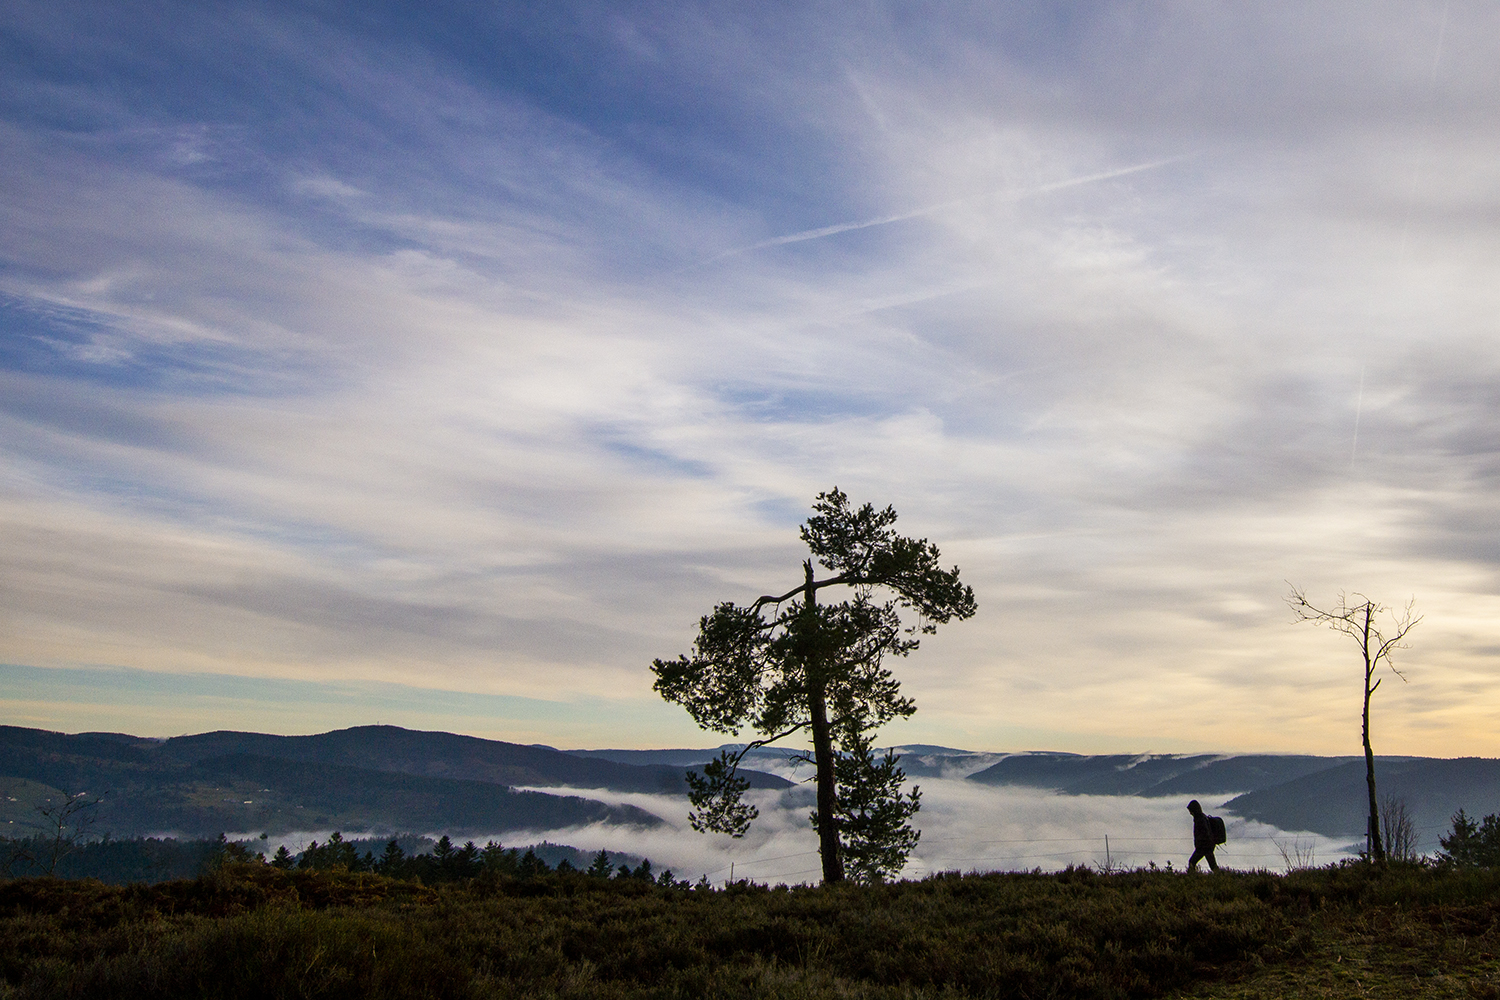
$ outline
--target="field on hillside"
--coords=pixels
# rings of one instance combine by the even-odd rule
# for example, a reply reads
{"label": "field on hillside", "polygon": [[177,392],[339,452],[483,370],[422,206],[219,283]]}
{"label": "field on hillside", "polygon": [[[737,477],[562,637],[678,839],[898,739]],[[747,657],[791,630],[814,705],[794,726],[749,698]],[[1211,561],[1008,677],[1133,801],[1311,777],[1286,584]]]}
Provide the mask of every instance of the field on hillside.
{"label": "field on hillside", "polygon": [[0,997],[323,997],[794,998],[1281,996],[1500,997],[1500,873],[1397,868],[1381,874],[1356,864],[1280,875],[1241,873],[1186,875],[1163,872],[952,875],[881,886],[771,888],[741,883],[719,890],[563,873],[525,879],[499,877],[437,887],[342,871],[281,871],[265,865],[229,864],[196,880],[117,887],[89,881],[26,879],[0,885]]}

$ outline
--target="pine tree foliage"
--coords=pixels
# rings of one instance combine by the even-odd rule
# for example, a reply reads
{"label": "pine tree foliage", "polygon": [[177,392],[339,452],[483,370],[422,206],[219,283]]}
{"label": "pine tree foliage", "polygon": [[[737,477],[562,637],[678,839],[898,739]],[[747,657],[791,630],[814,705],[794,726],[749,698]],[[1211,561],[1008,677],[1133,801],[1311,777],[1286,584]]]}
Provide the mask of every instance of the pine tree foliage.
{"label": "pine tree foliage", "polygon": [[[915,787],[905,798],[900,792],[906,776],[898,765],[898,756],[889,749],[877,760],[868,735],[852,732],[845,737],[846,751],[839,753],[835,763],[835,773],[838,784],[837,811],[847,876],[861,882],[877,882],[898,874],[921,836],[907,822],[920,808],[920,789]],[[816,812],[810,814],[814,829],[818,829],[818,816]]]}
{"label": "pine tree foliage", "polygon": [[1461,809],[1453,816],[1453,827],[1448,837],[1440,839],[1441,850],[1438,857],[1440,863],[1459,868],[1500,868],[1500,816],[1493,814],[1487,815],[1478,823]]}
{"label": "pine tree foliage", "polygon": [[[800,733],[810,738],[818,792],[817,823],[825,882],[844,878],[843,854],[849,852],[863,878],[898,869],[916,840],[905,822],[917,809],[918,797],[900,797],[901,773],[892,757],[876,762],[867,737],[888,721],[911,716],[916,709],[884,662],[887,656],[907,656],[940,624],[975,614],[973,590],[959,581],[958,569],[942,570],[936,545],[896,534],[894,508],[854,507],[838,488],[820,495],[800,533],[813,557],[803,562],[803,583],[780,596],[764,595],[745,607],[726,601],[700,620],[692,655],[654,661],[655,689],[667,700],[682,705],[703,729],[737,737],[746,728],[756,734],[737,754],[726,753],[688,777],[694,829],[743,836],[758,813],[741,799],[749,784],[735,772],[748,751]],[[838,603],[819,602],[819,593],[831,587],[848,596]],[[834,575],[818,580],[813,560]]]}
{"label": "pine tree foliage", "polygon": [[374,857],[369,854],[361,858],[355,846],[344,839],[340,831],[334,831],[325,844],[319,845],[316,841],[312,841],[297,861],[297,868],[308,870],[333,870],[358,871],[374,869]]}
{"label": "pine tree foliage", "polygon": [[378,870],[384,873],[393,873],[399,871],[406,860],[406,854],[395,839],[391,839],[387,843],[383,854],[378,864]]}

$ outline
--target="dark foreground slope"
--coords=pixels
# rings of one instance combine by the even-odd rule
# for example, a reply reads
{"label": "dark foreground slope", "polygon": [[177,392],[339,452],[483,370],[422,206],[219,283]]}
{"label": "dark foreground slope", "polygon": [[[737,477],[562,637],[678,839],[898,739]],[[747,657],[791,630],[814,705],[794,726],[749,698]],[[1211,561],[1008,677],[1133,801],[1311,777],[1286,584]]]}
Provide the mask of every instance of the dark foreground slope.
{"label": "dark foreground slope", "polygon": [[721,892],[573,875],[479,881],[437,889],[368,875],[229,866],[201,879],[146,887],[29,879],[0,885],[0,997],[319,997],[747,998],[1124,998],[1170,996],[1493,997],[1500,967],[1500,879],[1493,874],[1394,869],[1385,875],[1358,867],[1273,875],[1182,876],[1163,873],[941,876],[916,883],[770,890],[742,883]]}

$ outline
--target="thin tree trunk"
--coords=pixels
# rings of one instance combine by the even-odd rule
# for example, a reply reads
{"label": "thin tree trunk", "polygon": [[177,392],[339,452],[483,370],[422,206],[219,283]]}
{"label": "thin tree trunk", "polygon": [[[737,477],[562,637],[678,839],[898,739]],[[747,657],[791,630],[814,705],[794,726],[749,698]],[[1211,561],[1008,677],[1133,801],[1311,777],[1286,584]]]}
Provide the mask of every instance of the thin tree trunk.
{"label": "thin tree trunk", "polygon": [[1368,832],[1371,855],[1375,863],[1384,865],[1386,859],[1380,829],[1374,758],[1370,736],[1370,701],[1373,691],[1370,682],[1374,666],[1370,661],[1369,651],[1371,620],[1373,608],[1366,604],[1362,647],[1365,661],[1364,692],[1362,723],[1362,735],[1367,771],[1367,787],[1369,803]]}
{"label": "thin tree trunk", "polygon": [[[804,667],[808,684],[809,712],[813,738],[816,775],[819,841],[824,883],[840,882],[844,877],[836,812],[836,782],[832,741],[827,714],[825,685],[820,662],[807,662]],[[806,586],[805,613],[815,620],[816,612],[812,562],[808,560],[804,563]],[[816,634],[812,631],[812,658],[822,657]]]}

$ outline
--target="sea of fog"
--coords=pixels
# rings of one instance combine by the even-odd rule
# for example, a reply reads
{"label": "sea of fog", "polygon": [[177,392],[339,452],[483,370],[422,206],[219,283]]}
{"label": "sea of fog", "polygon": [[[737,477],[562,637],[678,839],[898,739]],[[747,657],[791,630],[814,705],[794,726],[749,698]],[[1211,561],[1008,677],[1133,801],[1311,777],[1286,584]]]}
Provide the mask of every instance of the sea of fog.
{"label": "sea of fog", "polygon": [[[920,782],[922,807],[912,822],[923,834],[902,875],[914,878],[941,871],[1054,870],[1071,865],[1182,868],[1192,851],[1191,818],[1185,807],[1187,799],[1126,796],[1069,796],[1038,789],[987,786],[956,779],[925,779]],[[815,799],[810,785],[786,791],[748,795],[761,814],[743,839],[693,832],[687,821],[688,804],[680,797],[623,794],[574,788],[573,794],[635,805],[664,818],[666,826],[648,831],[626,831],[604,825],[510,834],[510,843],[528,843],[543,839],[588,850],[628,850],[693,881],[705,875],[713,882],[745,878],[767,883],[816,881],[820,873],[816,837],[808,823]],[[1352,854],[1355,845],[1306,832],[1287,831],[1226,815],[1229,842],[1215,854],[1221,865],[1242,869],[1284,869],[1290,865],[1324,864]],[[1198,796],[1210,813],[1231,796]]]}
{"label": "sea of fog", "polygon": [[[957,778],[920,779],[921,811],[912,819],[922,836],[902,875],[914,878],[941,871],[1054,870],[1071,865],[1183,868],[1192,849],[1190,816],[1185,807],[1189,797],[1075,796],[1028,788],[985,785]],[[747,793],[761,813],[744,838],[697,833],[688,825],[688,800],[680,796],[615,792],[601,789],[548,787],[533,789],[553,794],[573,794],[614,804],[632,804],[663,818],[664,826],[649,830],[602,824],[556,828],[499,831],[473,839],[522,847],[545,840],[589,851],[625,852],[650,859],[655,870],[670,869],[676,877],[721,883],[732,878],[772,884],[817,881],[820,872],[816,838],[808,821],[815,801],[811,785],[804,782],[789,790]],[[1216,852],[1220,864],[1231,868],[1282,870],[1294,866],[1321,865],[1352,855],[1358,845],[1306,832],[1290,831],[1225,815],[1229,842]],[[295,853],[311,839],[326,840],[329,830],[272,837],[267,843],[271,851],[283,843]],[[1196,795],[1211,814],[1233,795]],[[805,775],[789,770],[784,776],[800,781]],[[369,835],[346,829],[345,838]]]}

